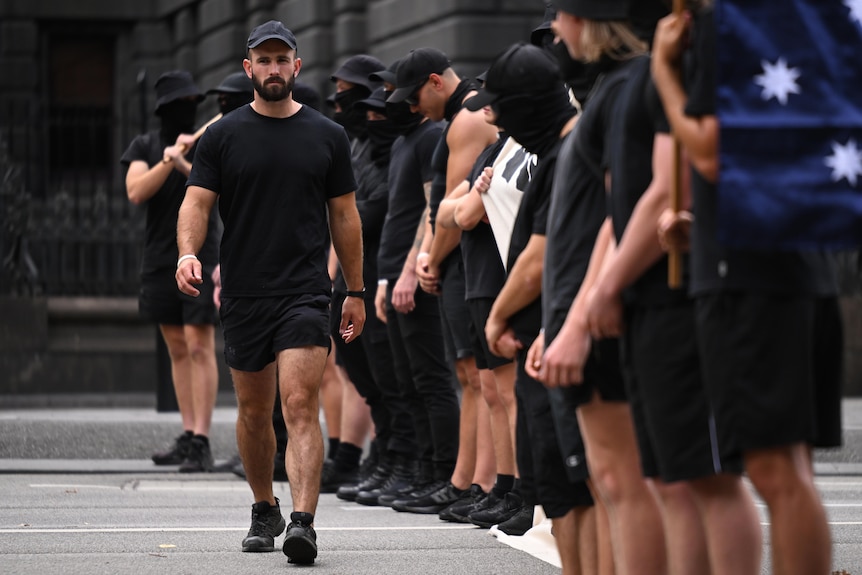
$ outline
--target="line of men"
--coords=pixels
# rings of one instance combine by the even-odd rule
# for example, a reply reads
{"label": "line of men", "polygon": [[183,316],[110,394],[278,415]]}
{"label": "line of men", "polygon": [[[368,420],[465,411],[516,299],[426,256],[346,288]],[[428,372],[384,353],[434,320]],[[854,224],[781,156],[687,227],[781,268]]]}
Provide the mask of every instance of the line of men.
{"label": "line of men", "polygon": [[[317,404],[315,377],[296,374],[296,358],[323,341],[318,332],[275,343],[282,404],[290,435],[287,458],[294,509],[283,548],[291,561],[310,564],[318,554],[313,519],[319,491],[336,491],[339,498],[489,527],[520,535],[532,525],[532,509],[540,504],[551,522],[565,573],[760,573],[762,535],[755,505],[741,478],[744,471],[769,508],[773,573],[823,573],[831,565],[831,537],[813,481],[811,446],[840,444],[836,364],[840,362],[840,326],[831,261],[820,253],[765,253],[724,249],[713,235],[718,156],[712,11],[708,2],[692,2],[693,15],[671,16],[661,1],[559,0],[528,42],[514,44],[497,57],[478,84],[458,76],[445,54],[434,48],[417,48],[388,67],[366,54],[349,58],[334,74],[336,119],[349,137],[345,147],[334,134],[329,145],[341,177],[327,191],[332,250],[338,264],[327,337],[335,342],[337,359],[368,406],[374,423],[373,462],[358,474],[362,435],[340,444],[327,468],[306,417]],[[247,117],[277,118],[318,124],[290,96],[300,65],[292,32],[272,21],[253,30],[245,69],[255,83],[255,100],[247,110],[203,136],[204,169],[195,164],[178,223],[177,283],[184,293],[194,295],[203,275],[197,258],[215,193],[224,194],[220,163],[230,132]],[[226,353],[241,400],[238,440],[256,499],[243,551],[270,551],[285,526],[277,501],[265,487],[273,454],[250,441],[259,434],[260,401],[251,415],[244,406],[259,373],[272,375],[264,356],[232,345],[253,336],[239,318],[265,313],[242,299],[257,288],[247,283],[229,299],[236,328],[226,331]],[[672,128],[686,150],[694,217],[688,212],[664,214],[672,181]],[[686,288],[670,289],[663,246],[690,251]],[[364,250],[360,268],[346,238]],[[319,305],[290,291],[304,310]],[[376,282],[376,295],[356,304]],[[345,194],[352,170],[355,195]],[[253,259],[260,254],[227,245]]]}

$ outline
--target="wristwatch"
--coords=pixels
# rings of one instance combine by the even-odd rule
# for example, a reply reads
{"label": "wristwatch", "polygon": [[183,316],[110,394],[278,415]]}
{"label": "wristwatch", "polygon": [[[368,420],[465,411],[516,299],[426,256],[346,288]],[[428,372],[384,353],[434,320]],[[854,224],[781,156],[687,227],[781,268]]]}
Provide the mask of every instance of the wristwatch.
{"label": "wristwatch", "polygon": [[360,298],[364,299],[366,291],[366,287],[364,287],[360,290],[347,290],[346,292],[346,296],[349,297],[353,297]]}

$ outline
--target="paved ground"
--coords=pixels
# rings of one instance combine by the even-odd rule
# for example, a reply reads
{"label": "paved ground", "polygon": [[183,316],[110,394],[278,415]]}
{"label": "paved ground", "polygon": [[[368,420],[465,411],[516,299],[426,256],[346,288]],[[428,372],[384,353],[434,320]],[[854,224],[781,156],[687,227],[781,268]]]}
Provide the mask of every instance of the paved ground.
{"label": "paved ground", "polygon": [[[152,407],[8,407],[0,397],[0,536],[4,543],[0,553],[0,573],[33,574],[49,572],[78,573],[194,574],[249,573],[290,569],[282,553],[254,555],[239,553],[239,544],[248,528],[251,499],[247,484],[229,473],[180,475],[171,468],[155,467],[148,458],[151,451],[169,443],[179,430],[178,413],[156,413]],[[318,515],[321,555],[314,572],[320,574],[542,574],[560,573],[546,523],[539,524],[526,538],[495,538],[483,529],[443,523],[435,516],[421,516],[343,503],[332,495],[322,495]],[[834,536],[835,571],[862,574],[862,400],[845,400],[844,411],[845,447],[816,453],[817,482],[826,503]],[[233,455],[235,407],[217,407],[211,440],[218,460]],[[278,483],[278,496],[289,502],[289,485]],[[766,530],[769,519],[761,505],[762,522]],[[767,552],[763,574],[770,574]]]}

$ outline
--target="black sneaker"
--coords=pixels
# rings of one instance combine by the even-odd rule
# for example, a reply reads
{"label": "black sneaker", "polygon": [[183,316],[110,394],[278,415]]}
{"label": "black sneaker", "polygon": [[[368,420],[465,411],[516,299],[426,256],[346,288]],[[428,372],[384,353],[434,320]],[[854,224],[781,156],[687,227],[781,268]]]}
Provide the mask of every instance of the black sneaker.
{"label": "black sneaker", "polygon": [[313,564],[318,552],[316,541],[316,533],[311,525],[292,520],[288,526],[283,546],[283,552],[288,558],[288,563],[303,564]]}
{"label": "black sneaker", "polygon": [[252,505],[252,513],[251,526],[247,536],[242,540],[242,552],[271,552],[275,550],[274,539],[285,530],[285,521],[280,511],[279,499],[276,497],[276,505],[271,505],[267,502],[259,502]]}
{"label": "black sneaker", "polygon": [[198,472],[207,472],[212,471],[214,464],[213,457],[210,448],[209,443],[197,437],[192,437],[186,458],[179,467],[179,472],[183,473]]}
{"label": "black sneaker", "polygon": [[233,472],[235,467],[239,464],[241,466],[241,459],[239,454],[235,454],[228,459],[223,462],[214,465],[212,471],[217,472]]}
{"label": "black sneaker", "polygon": [[406,484],[401,486],[396,490],[384,490],[380,495],[378,499],[378,505],[391,507],[396,500],[408,499],[415,499],[427,495],[446,484],[436,480],[421,477],[417,477]]}
{"label": "black sneaker", "polygon": [[506,521],[498,524],[497,528],[504,533],[511,536],[523,536],[529,529],[533,527],[534,513],[534,507],[530,505],[524,505],[515,515]]}
{"label": "black sneaker", "polygon": [[390,497],[394,500],[407,493],[415,489],[415,478],[417,467],[416,462],[408,460],[402,457],[396,457],[391,473],[385,483],[379,487],[364,491],[362,490],[358,492],[355,498],[355,502],[365,505],[374,506],[385,504],[380,500],[382,496]]}
{"label": "black sneaker", "polygon": [[342,485],[356,484],[360,481],[359,470],[359,465],[353,468],[348,470],[341,469],[335,461],[327,459],[324,463],[321,475],[321,480],[320,493],[336,493]]}
{"label": "black sneaker", "polygon": [[470,493],[469,489],[462,490],[456,488],[449,482],[444,482],[442,486],[427,494],[412,498],[407,498],[394,501],[392,507],[395,511],[409,512],[421,514],[435,514],[439,513],[453,503],[459,500],[466,494]]}
{"label": "black sneaker", "polygon": [[478,484],[472,484],[469,490],[463,491],[460,498],[439,512],[439,518],[444,521],[463,523],[470,523],[467,514],[475,509],[477,502],[484,500],[488,496]]}
{"label": "black sneaker", "polygon": [[[284,456],[276,455],[274,460],[273,477],[273,481],[289,481],[285,466],[285,461]],[[243,463],[240,458],[230,470],[233,473],[239,477],[246,479],[246,474]]]}
{"label": "black sneaker", "polygon": [[152,454],[152,460],[157,465],[180,465],[186,458],[192,435],[185,433],[176,438],[173,445],[166,450]]}
{"label": "black sneaker", "polygon": [[494,525],[502,523],[513,517],[524,505],[522,498],[515,493],[509,492],[493,506],[484,510],[471,512],[468,517],[471,523],[483,528],[489,528]]}

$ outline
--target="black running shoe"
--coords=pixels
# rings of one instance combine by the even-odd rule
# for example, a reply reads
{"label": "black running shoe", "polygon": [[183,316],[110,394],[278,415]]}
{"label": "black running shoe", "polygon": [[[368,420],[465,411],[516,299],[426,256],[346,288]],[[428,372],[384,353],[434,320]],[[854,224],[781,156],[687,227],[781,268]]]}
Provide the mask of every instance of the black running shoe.
{"label": "black running shoe", "polygon": [[277,498],[274,506],[265,501],[252,504],[252,513],[251,526],[247,536],[242,540],[242,552],[271,552],[275,551],[274,539],[285,530],[285,521],[280,511],[279,499]]}
{"label": "black running shoe", "polygon": [[192,435],[185,433],[176,438],[173,445],[166,450],[152,454],[152,460],[157,465],[180,465],[186,458]]}
{"label": "black running shoe", "polygon": [[239,454],[235,454],[228,459],[220,463],[214,465],[212,471],[217,472],[233,472],[235,467],[239,464],[241,467],[241,459]]}
{"label": "black running shoe", "polygon": [[463,491],[460,498],[439,512],[439,518],[444,521],[464,523],[469,523],[469,519],[467,518],[467,514],[475,509],[476,504],[488,496],[478,484],[472,484],[469,490]]}
{"label": "black running shoe", "polygon": [[523,536],[529,529],[533,527],[534,513],[534,506],[528,505],[524,505],[515,515],[508,520],[497,525],[497,528],[504,533],[511,536]]}
{"label": "black running shoe", "polygon": [[213,470],[214,464],[213,457],[210,448],[209,443],[197,437],[192,437],[189,447],[186,458],[179,467],[179,472],[183,473],[198,472],[208,472]]}
{"label": "black running shoe", "polygon": [[392,471],[390,466],[381,463],[367,478],[356,484],[350,485],[344,485],[338,488],[336,495],[338,499],[349,501],[355,501],[359,492],[370,492],[375,489],[379,490],[386,482],[391,475]]}
{"label": "black running shoe", "polygon": [[522,498],[515,493],[509,492],[495,505],[485,510],[471,512],[468,517],[471,523],[483,528],[489,528],[494,525],[502,523],[513,517],[524,505]]}
{"label": "black running shoe", "polygon": [[303,564],[313,564],[318,552],[316,540],[316,533],[311,525],[295,521],[291,521],[287,528],[283,546],[283,552],[288,558],[288,563]]}
{"label": "black running shoe", "polygon": [[462,490],[455,487],[449,482],[445,482],[435,490],[421,496],[395,500],[392,505],[392,508],[398,511],[422,514],[437,514],[456,501],[460,500],[463,494],[469,494],[469,489]]}

